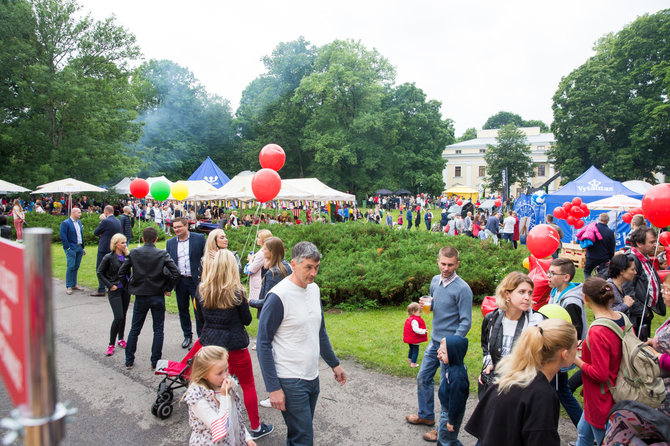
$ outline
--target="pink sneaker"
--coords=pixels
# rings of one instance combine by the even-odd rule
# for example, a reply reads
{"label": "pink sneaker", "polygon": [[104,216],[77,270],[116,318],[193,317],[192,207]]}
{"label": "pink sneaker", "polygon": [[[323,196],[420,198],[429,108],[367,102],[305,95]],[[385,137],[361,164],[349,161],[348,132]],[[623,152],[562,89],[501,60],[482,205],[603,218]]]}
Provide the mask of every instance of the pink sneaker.
{"label": "pink sneaker", "polygon": [[126,341],[122,339],[118,341],[117,344],[120,348],[124,348],[125,350],[126,346]]}
{"label": "pink sneaker", "polygon": [[419,364],[415,363],[411,363],[410,366],[412,368],[420,367],[419,366]]}
{"label": "pink sneaker", "polygon": [[114,354],[114,345],[109,345],[106,352],[106,356],[110,356]]}

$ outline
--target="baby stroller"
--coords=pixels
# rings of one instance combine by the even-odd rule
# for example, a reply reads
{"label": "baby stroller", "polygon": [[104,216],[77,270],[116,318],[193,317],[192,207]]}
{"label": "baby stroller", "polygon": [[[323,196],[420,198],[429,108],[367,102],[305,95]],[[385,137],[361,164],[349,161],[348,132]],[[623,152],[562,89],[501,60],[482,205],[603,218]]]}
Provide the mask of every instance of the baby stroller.
{"label": "baby stroller", "polygon": [[155,416],[161,419],[166,419],[170,417],[173,411],[174,391],[180,388],[184,388],[188,386],[191,370],[191,366],[194,356],[201,348],[199,341],[196,341],[193,346],[184,358],[179,362],[164,360],[158,360],[156,368],[155,375],[165,375],[158,387],[156,400],[151,407],[151,413]]}
{"label": "baby stroller", "polygon": [[602,446],[617,446],[668,445],[670,441],[670,418],[658,410],[635,401],[620,401],[614,405],[610,413]]}

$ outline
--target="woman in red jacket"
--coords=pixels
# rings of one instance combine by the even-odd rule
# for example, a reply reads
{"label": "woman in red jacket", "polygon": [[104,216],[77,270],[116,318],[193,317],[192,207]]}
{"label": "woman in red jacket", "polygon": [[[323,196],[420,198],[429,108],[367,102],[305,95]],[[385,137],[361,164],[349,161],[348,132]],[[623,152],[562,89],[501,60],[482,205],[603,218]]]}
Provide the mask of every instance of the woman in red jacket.
{"label": "woman in red jacket", "polygon": [[[595,440],[599,446],[603,440],[608,415],[614,403],[608,384],[615,383],[622,356],[621,339],[610,328],[603,326],[593,326],[588,330],[587,341],[582,344],[582,358],[576,358],[575,364],[582,369],[583,383],[584,411],[578,425],[578,435],[577,446],[592,446]],[[612,320],[623,330],[625,323],[622,314],[611,309],[610,305],[614,299],[614,292],[611,284],[598,277],[590,277],[584,283],[583,288],[584,302],[593,312],[595,318],[607,318]]]}

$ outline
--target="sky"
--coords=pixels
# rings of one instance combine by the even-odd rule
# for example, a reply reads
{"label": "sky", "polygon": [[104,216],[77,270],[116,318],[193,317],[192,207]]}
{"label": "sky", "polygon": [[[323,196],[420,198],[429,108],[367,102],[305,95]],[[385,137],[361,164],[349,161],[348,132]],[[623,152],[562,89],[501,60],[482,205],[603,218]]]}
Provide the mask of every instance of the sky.
{"label": "sky", "polygon": [[480,128],[489,117],[502,110],[520,114],[524,120],[539,119],[550,125],[552,119],[552,98],[561,79],[592,56],[594,43],[605,34],[618,31],[639,16],[670,7],[669,0],[565,0],[561,1],[497,0],[418,0],[414,2],[391,0],[370,0],[326,2],[315,0],[266,1],[184,0],[78,0],[84,10],[97,20],[115,15],[118,24],[135,34],[144,59],[169,59],[190,70],[209,93],[228,99],[235,111],[245,87],[265,70],[261,59],[272,52],[278,43],[294,40],[301,36],[314,45],[320,46],[338,39],[360,40],[368,49],[376,48],[397,69],[396,83],[413,82],[426,93],[427,97],[441,102],[443,118],[453,119],[457,137],[470,127]]}

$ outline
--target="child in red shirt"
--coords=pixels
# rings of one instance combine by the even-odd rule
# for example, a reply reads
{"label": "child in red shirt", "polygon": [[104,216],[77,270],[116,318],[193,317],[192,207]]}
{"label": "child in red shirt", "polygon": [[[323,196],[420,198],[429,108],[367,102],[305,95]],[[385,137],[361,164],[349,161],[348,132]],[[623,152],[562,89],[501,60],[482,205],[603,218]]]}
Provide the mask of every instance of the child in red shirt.
{"label": "child in red shirt", "polygon": [[417,361],[419,350],[419,344],[427,341],[427,332],[425,323],[421,316],[421,307],[417,302],[413,302],[407,306],[407,311],[409,316],[405,322],[403,336],[403,341],[409,345],[408,361],[409,361],[411,367],[418,367]]}

